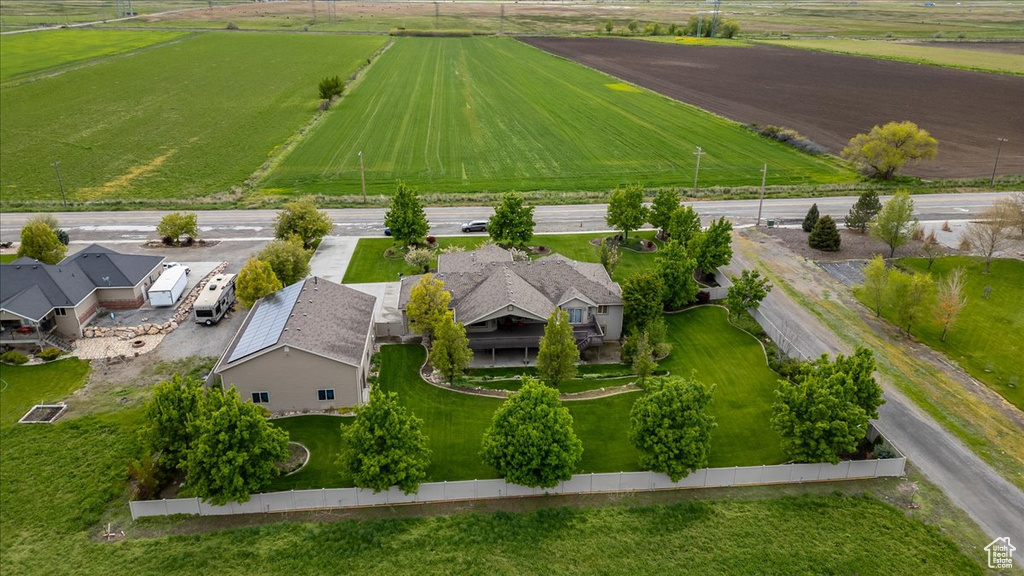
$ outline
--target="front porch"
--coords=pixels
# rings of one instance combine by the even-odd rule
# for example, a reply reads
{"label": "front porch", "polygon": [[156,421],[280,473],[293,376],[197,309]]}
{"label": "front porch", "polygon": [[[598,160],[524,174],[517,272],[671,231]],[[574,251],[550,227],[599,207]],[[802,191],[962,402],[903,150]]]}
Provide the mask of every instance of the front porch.
{"label": "front porch", "polygon": [[62,338],[56,331],[56,324],[49,318],[45,318],[39,323],[25,321],[20,322],[4,320],[0,326],[0,346],[49,348],[55,347],[65,351],[71,351],[71,344]]}

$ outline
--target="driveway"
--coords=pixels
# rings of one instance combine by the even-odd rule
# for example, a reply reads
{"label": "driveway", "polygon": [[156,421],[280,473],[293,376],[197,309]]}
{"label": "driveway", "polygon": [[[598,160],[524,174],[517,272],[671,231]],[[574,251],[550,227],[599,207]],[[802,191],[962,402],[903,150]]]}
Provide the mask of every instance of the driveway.
{"label": "driveway", "polygon": [[349,263],[353,255],[359,238],[351,236],[325,236],[310,261],[310,274],[341,284]]}

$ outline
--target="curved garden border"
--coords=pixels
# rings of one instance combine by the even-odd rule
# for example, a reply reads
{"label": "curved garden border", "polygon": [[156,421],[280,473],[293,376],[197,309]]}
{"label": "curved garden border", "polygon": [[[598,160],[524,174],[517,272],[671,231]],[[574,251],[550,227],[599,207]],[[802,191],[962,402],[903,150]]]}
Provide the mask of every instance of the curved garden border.
{"label": "curved garden border", "polygon": [[309,462],[311,458],[311,453],[309,449],[305,445],[300,442],[292,441],[290,439],[289,444],[295,444],[299,446],[304,450],[306,455],[302,465],[284,475],[285,476],[290,476],[299,472],[304,469]]}

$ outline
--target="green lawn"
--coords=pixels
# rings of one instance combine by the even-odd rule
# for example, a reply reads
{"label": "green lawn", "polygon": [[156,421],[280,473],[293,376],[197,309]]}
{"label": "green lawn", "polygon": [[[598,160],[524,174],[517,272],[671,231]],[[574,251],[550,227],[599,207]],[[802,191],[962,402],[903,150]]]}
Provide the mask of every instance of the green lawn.
{"label": "green lawn", "polygon": [[20,79],[98,58],[126,52],[176,39],[186,35],[180,32],[160,31],[146,32],[119,30],[69,29],[6,36],[0,44],[0,83]]}
{"label": "green lawn", "polygon": [[27,366],[16,366],[0,365],[0,377],[3,381],[0,385],[3,389],[0,396],[0,427],[15,423],[35,404],[59,402],[84,384],[90,370],[90,364],[75,357],[39,365]]}
{"label": "green lawn", "polygon": [[17,255],[15,254],[2,254],[4,255],[0,255],[0,263],[9,263],[17,259]]}
{"label": "green lawn", "polygon": [[990,72],[1024,75],[1024,59],[1018,54],[1004,53],[966,48],[958,48],[953,42],[948,46],[920,45],[880,40],[834,39],[791,39],[765,42],[789,47],[863,56],[909,62]]}
{"label": "green lawn", "polygon": [[[349,283],[397,281],[400,275],[414,275],[421,272],[405,263],[403,258],[384,258],[385,251],[395,243],[391,238],[360,238],[342,282]],[[604,237],[608,234],[586,234],[536,235],[530,244],[547,246],[554,252],[578,261],[599,262],[596,247],[588,243],[591,239]],[[627,250],[620,250],[621,260],[613,275],[613,280],[621,281],[636,272],[655,265],[656,253],[643,253]],[[439,249],[452,245],[459,245],[470,251],[489,239],[486,235],[466,237],[437,237]],[[654,238],[654,230],[633,233],[631,237]],[[431,268],[436,269],[436,258]]]}
{"label": "green lawn", "polygon": [[[952,256],[936,259],[931,272],[937,280],[956,267],[966,267],[968,274],[966,291],[967,302],[956,323],[947,335],[945,343],[940,341],[941,327],[931,316],[930,312],[911,329],[915,338],[944,353],[974,377],[992,388],[1020,409],[1024,409],[1024,304],[1024,262],[1010,259],[993,260],[990,275],[984,275],[984,261],[979,258]],[[924,272],[927,268],[927,260],[914,258],[897,260],[898,265],[906,269]],[[993,288],[989,299],[984,299],[984,289],[989,286]],[[856,290],[859,299],[871,308],[861,291]],[[883,308],[883,315],[891,320],[892,316],[889,310]]]}
{"label": "green lawn", "polygon": [[302,469],[289,476],[283,476],[276,479],[266,491],[330,487],[349,487],[352,483],[343,479],[335,462],[341,447],[341,428],[351,423],[354,419],[347,417],[307,415],[275,419],[273,424],[288,432],[290,440],[305,445],[310,452],[310,459]]}
{"label": "green lawn", "polygon": [[691,184],[697,145],[708,154],[701,159],[701,185],[759,185],[761,165],[767,161],[772,167],[769,184],[822,183],[854,180],[855,176],[828,158],[814,157],[756,135],[740,125],[645,90],[623,89],[619,80],[506,38],[398,38],[327,118],[278,165],[263,183],[266,192],[352,194],[360,190],[360,150],[363,154],[367,188],[373,193],[392,193],[397,179],[432,192],[528,190],[603,190],[634,181],[652,186]]}
{"label": "green lawn", "polygon": [[318,104],[316,84],[325,74],[349,75],[385,42],[385,38],[306,35],[209,33],[39,80],[0,89],[0,137],[4,161],[0,166],[1,203],[60,201],[51,163],[58,159],[69,201],[184,199],[198,201],[241,184],[268,159],[269,155],[314,116]]}

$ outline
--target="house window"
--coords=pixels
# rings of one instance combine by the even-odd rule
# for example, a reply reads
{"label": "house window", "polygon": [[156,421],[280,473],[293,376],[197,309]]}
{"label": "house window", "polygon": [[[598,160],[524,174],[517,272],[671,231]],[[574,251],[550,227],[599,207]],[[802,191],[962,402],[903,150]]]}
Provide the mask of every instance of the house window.
{"label": "house window", "polygon": [[599,305],[597,308],[597,314],[607,314],[608,312],[608,307],[605,305]]}
{"label": "house window", "polygon": [[251,396],[254,404],[264,404],[269,403],[269,392],[253,392]]}
{"label": "house window", "polygon": [[67,314],[67,310],[63,308],[55,308],[54,311],[54,315],[57,316],[66,316]]}
{"label": "house window", "polygon": [[334,389],[321,389],[317,391],[318,399],[320,401],[333,401],[335,398]]}
{"label": "house window", "polygon": [[579,324],[583,322],[583,309],[579,308],[571,308],[567,310],[570,324]]}

